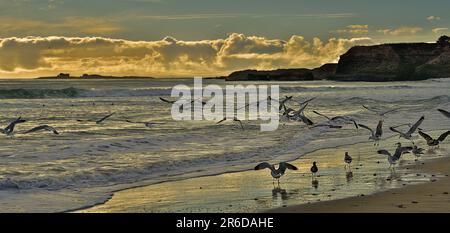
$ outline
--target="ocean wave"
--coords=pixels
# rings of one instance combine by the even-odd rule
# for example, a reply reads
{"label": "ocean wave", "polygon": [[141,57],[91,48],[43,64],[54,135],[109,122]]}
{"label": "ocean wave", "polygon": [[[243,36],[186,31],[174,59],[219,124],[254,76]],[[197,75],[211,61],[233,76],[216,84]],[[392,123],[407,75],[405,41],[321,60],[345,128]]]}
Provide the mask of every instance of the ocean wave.
{"label": "ocean wave", "polygon": [[328,85],[330,86],[310,87],[280,87],[281,91],[284,92],[318,92],[339,91],[360,90],[371,90],[369,91],[378,90],[385,90],[410,89],[414,89],[415,87],[407,85],[384,86],[340,86]]}
{"label": "ocean wave", "polygon": [[58,89],[22,89],[24,88],[16,89],[6,89],[0,90],[0,99],[38,99],[61,98],[72,98],[95,97],[132,97],[147,96],[162,95],[166,95],[170,94],[171,90],[169,89],[125,89],[91,90],[69,87],[70,88]]}

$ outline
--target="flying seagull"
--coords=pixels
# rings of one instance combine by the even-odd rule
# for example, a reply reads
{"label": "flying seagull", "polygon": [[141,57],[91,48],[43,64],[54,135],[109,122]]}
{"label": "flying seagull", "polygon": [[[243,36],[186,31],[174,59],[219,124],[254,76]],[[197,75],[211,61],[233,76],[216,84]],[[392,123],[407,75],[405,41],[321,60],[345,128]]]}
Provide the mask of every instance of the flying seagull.
{"label": "flying seagull", "polygon": [[370,131],[371,135],[369,138],[369,140],[373,140],[374,142],[374,146],[377,145],[379,145],[379,141],[381,138],[383,133],[382,126],[383,122],[384,121],[380,120],[375,130],[375,131],[368,127],[368,126],[361,124],[356,124],[360,127],[366,129]]}
{"label": "flying seagull", "polygon": [[50,126],[46,125],[42,125],[38,126],[24,132],[23,133],[23,134],[36,133],[34,132],[44,131],[48,131],[53,133],[54,134],[58,135],[59,133],[56,129]]}
{"label": "flying seagull", "polygon": [[342,127],[343,126],[328,124],[317,124],[315,125],[311,128],[322,127],[326,127],[334,129],[341,129]]}
{"label": "flying seagull", "polygon": [[[176,101],[170,100],[164,99],[166,98],[159,97],[160,100],[166,103],[168,103],[172,104],[176,103]],[[199,101],[201,100],[194,100],[190,101],[191,104],[195,102]],[[201,101],[202,105],[206,105],[206,102],[205,101]]]}
{"label": "flying seagull", "polygon": [[289,163],[285,162],[280,162],[277,169],[276,167],[275,169],[275,165],[270,164],[266,162],[262,162],[255,167],[254,170],[258,170],[265,169],[267,168],[271,170],[271,175],[274,179],[278,180],[277,181],[279,185],[279,180],[285,173],[287,168],[288,169],[293,170],[297,170],[299,169],[295,166]]}
{"label": "flying seagull", "polygon": [[16,119],[11,122],[10,123],[6,128],[2,129],[0,129],[0,132],[8,136],[12,136],[14,133],[14,129],[17,123],[18,124],[26,122],[26,120],[24,120],[20,117]]}
{"label": "flying seagull", "polygon": [[101,124],[102,123],[115,114],[116,113],[113,113],[109,114],[105,116],[98,120],[93,119],[89,120],[76,120],[79,122],[93,121],[97,124]]}
{"label": "flying seagull", "polygon": [[422,123],[424,120],[425,119],[423,115],[415,124],[411,126],[409,130],[406,132],[402,132],[393,127],[388,128],[390,129],[390,130],[399,134],[399,137],[402,137],[406,139],[411,140],[412,136],[412,135]]}
{"label": "flying seagull", "polygon": [[279,110],[280,112],[283,108],[284,105],[285,107],[286,102],[291,100],[293,97],[294,96],[285,96],[285,99],[281,100],[279,103]]}
{"label": "flying seagull", "polygon": [[413,146],[412,153],[417,157],[419,157],[424,154],[424,149],[417,146],[418,145],[413,144]]}
{"label": "flying seagull", "polygon": [[399,110],[399,108],[395,109],[393,109],[385,111],[379,111],[372,108],[370,108],[364,105],[362,105],[362,107],[369,111],[373,112],[380,116],[383,116],[389,113],[394,112]]}
{"label": "flying seagull", "polygon": [[383,155],[387,155],[388,157],[388,161],[390,165],[390,168],[393,167],[395,168],[395,165],[404,153],[408,153],[413,150],[413,147],[402,147],[401,143],[397,143],[397,147],[393,155],[388,151],[383,149],[384,150],[378,150],[377,153]]}
{"label": "flying seagull", "polygon": [[344,116],[339,116],[331,117],[331,118],[323,114],[318,112],[318,111],[313,110],[312,112],[316,114],[317,115],[321,116],[332,122],[336,122],[337,121],[342,120],[346,122],[352,122],[354,125],[356,129],[358,129],[358,125],[355,120],[352,119],[348,117]]}
{"label": "flying seagull", "polygon": [[312,120],[305,116],[304,111],[308,105],[308,103],[305,104],[305,105],[301,107],[298,111],[292,111],[288,109],[289,110],[289,114],[287,114],[287,117],[294,120],[301,121],[307,125],[312,126],[310,125],[314,125],[314,123]]}
{"label": "flying seagull", "polygon": [[164,123],[148,122],[140,122],[128,120],[125,120],[125,122],[135,124],[142,124],[149,128],[154,127],[152,126],[157,125],[166,124]]}
{"label": "flying seagull", "polygon": [[438,111],[442,113],[442,114],[448,118],[450,118],[450,112],[447,111],[442,109],[437,109]]}
{"label": "flying seagull", "polygon": [[450,134],[450,130],[448,130],[448,131],[442,134],[436,139],[433,138],[429,135],[421,131],[418,132],[420,136],[422,136],[426,141],[428,146],[433,147],[439,147],[440,142],[444,141],[449,134]]}
{"label": "flying seagull", "polygon": [[[238,122],[239,123],[242,130],[245,130],[243,126],[242,121],[235,117],[233,119],[234,122]],[[227,119],[225,116],[223,119],[216,123],[217,124],[219,124],[227,120]]]}

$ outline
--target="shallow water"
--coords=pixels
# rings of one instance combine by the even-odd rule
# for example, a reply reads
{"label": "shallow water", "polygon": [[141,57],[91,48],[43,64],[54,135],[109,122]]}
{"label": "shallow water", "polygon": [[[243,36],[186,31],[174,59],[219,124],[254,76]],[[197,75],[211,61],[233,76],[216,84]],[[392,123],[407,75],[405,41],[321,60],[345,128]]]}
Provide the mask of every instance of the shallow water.
{"label": "shallow water", "polygon": [[[330,148],[367,141],[368,131],[356,130],[349,125],[340,130],[319,128],[309,129],[300,123],[286,122],[273,132],[259,132],[259,122],[245,122],[243,132],[237,125],[230,122],[220,125],[210,121],[177,122],[171,119],[170,106],[158,100],[158,96],[168,97],[173,86],[179,84],[193,85],[192,80],[186,79],[156,80],[0,80],[0,121],[2,126],[14,117],[21,116],[29,121],[18,126],[18,132],[40,124],[53,125],[62,134],[54,135],[43,133],[10,137],[0,136],[0,208],[2,212],[17,211],[61,211],[78,208],[105,201],[115,190],[141,185],[252,169],[256,164],[263,161],[276,162],[296,159],[309,152],[324,148]],[[319,97],[310,106],[306,113],[317,123],[325,120],[311,113],[313,109],[328,115],[348,115],[374,128],[379,117],[363,109],[362,104],[374,107],[401,107],[406,110],[388,115],[385,119],[385,125],[389,126],[407,122],[415,122],[422,114],[427,117],[421,128],[427,131],[450,128],[450,121],[437,112],[436,108],[450,109],[449,99],[450,80],[440,79],[415,82],[376,83],[298,82],[268,83],[281,85],[281,95],[292,95],[297,99]],[[342,170],[341,154],[337,153],[337,158],[318,153],[312,157],[324,166]],[[98,119],[110,112],[117,112],[114,116],[100,125],[89,122],[77,122],[77,119]],[[123,123],[124,119],[165,123],[151,128],[136,124]],[[334,175],[320,180],[320,187],[330,187],[325,184],[334,182]],[[235,84],[219,80],[204,80],[204,84]],[[374,151],[370,149],[357,152],[363,156]],[[352,187],[348,195],[356,195],[360,191]],[[325,169],[324,174],[338,172],[333,169]],[[385,127],[385,136],[393,136],[391,132]],[[393,148],[392,142],[379,147]],[[383,169],[375,166],[370,173]]]}

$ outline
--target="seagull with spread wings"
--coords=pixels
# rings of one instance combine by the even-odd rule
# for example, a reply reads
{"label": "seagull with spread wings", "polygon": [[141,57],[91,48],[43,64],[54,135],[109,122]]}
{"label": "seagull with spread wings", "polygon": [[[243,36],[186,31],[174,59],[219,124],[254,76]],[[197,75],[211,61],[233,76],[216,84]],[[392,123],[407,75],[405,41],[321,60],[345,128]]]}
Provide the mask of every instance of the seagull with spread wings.
{"label": "seagull with spread wings", "polygon": [[383,122],[383,120],[380,120],[374,132],[374,130],[373,130],[369,127],[363,124],[356,124],[360,127],[366,129],[370,131],[371,135],[369,138],[369,140],[373,140],[374,142],[374,146],[379,145],[379,140],[381,139],[383,132],[382,128]]}
{"label": "seagull with spread wings", "polygon": [[[239,123],[242,130],[245,130],[243,126],[242,121],[235,117],[233,118],[233,122],[237,122]],[[224,117],[223,119],[216,123],[217,124],[219,124],[229,119],[226,118],[228,117]]]}
{"label": "seagull with spread wings", "polygon": [[53,133],[54,134],[58,135],[59,133],[55,128],[48,125],[42,125],[38,126],[24,132],[22,133],[25,134],[34,133],[42,131],[48,131]]}
{"label": "seagull with spread wings", "polygon": [[368,107],[364,105],[362,105],[362,107],[369,111],[374,113],[382,117],[389,113],[390,113],[400,110],[400,108],[393,109],[382,111],[377,110],[373,108]]}
{"label": "seagull with spread wings", "polygon": [[0,129],[0,133],[2,133],[8,136],[13,136],[14,134],[14,130],[16,125],[19,124],[26,122],[26,120],[23,120],[22,117],[20,117],[10,122],[7,127],[3,128],[5,129]]}
{"label": "seagull with spread wings", "polygon": [[[275,169],[275,165],[267,163],[268,162],[262,162],[255,167],[254,170],[260,170],[265,169],[267,168],[271,170],[271,176],[275,179],[277,180],[278,184],[280,183],[279,180],[285,173],[287,169],[293,170],[297,170],[299,169],[295,166],[289,163],[285,162],[280,162],[277,169],[276,167]],[[275,182],[274,180],[273,183]]]}
{"label": "seagull with spread wings", "polygon": [[393,127],[388,128],[390,129],[390,130],[399,134],[399,137],[402,137],[406,139],[411,140],[412,136],[412,135],[418,128],[421,125],[425,118],[423,115],[415,124],[413,124],[407,132],[402,132]]}
{"label": "seagull with spread wings", "polygon": [[111,117],[116,113],[112,113],[110,114],[109,114],[99,119],[82,120],[80,120],[80,119],[76,121],[80,122],[95,122],[96,124],[100,124],[107,120],[107,119]]}
{"label": "seagull with spread wings", "polygon": [[418,132],[420,136],[424,138],[426,141],[428,146],[433,147],[439,147],[440,142],[444,141],[449,134],[450,134],[450,129],[442,134],[436,139],[433,138],[429,135],[421,131]]}
{"label": "seagull with spread wings", "polygon": [[450,112],[447,111],[442,109],[437,109],[438,111],[442,113],[442,114],[448,118],[450,118]]}
{"label": "seagull with spread wings", "polygon": [[408,153],[413,150],[413,147],[402,147],[401,143],[397,143],[397,147],[393,155],[389,151],[382,149],[384,150],[378,150],[377,153],[383,155],[387,155],[388,157],[388,161],[390,165],[389,167],[395,169],[395,165],[401,157],[403,154]]}

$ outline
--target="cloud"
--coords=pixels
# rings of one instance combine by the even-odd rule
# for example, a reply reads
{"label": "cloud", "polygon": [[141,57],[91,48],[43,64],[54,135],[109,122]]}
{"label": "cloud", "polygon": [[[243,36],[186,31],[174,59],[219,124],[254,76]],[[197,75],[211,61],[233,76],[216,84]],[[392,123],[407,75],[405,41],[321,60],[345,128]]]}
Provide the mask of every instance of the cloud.
{"label": "cloud", "polygon": [[428,16],[427,19],[429,21],[439,21],[441,18],[438,16]]}
{"label": "cloud", "polygon": [[367,25],[349,25],[345,27],[346,28],[335,30],[337,31],[331,31],[341,34],[367,34],[369,31],[369,26]]}
{"label": "cloud", "polygon": [[400,28],[392,29],[381,29],[377,31],[384,33],[386,35],[398,36],[409,35],[413,35],[423,31],[423,28],[419,27],[398,27]]}
{"label": "cloud", "polygon": [[436,34],[442,33],[449,30],[447,29],[449,28],[440,27],[442,28],[434,28],[433,27],[432,32]]}
{"label": "cloud", "polygon": [[28,34],[47,33],[51,34],[63,31],[65,32],[104,35],[122,30],[122,28],[111,21],[106,19],[101,18],[87,17],[66,17],[60,21],[56,22],[38,20],[24,19],[0,18],[0,31],[3,33],[8,34],[18,33],[20,32]]}
{"label": "cloud", "polygon": [[336,62],[340,55],[344,53],[352,46],[372,43],[371,38],[358,38],[348,39],[332,38],[326,41],[315,38],[310,42],[300,35],[294,35],[287,40],[273,39],[262,37],[232,33],[223,39],[190,41],[178,40],[172,37],[167,37],[161,40],[153,41],[134,41],[97,37],[27,37],[19,38],[15,37],[0,39],[0,76],[30,76],[54,74],[60,72],[69,72],[75,75],[86,73],[96,73],[118,75],[143,75],[165,77],[171,76],[218,75],[225,75],[235,70],[252,68],[261,69],[272,69],[284,67],[315,67],[328,62]]}

